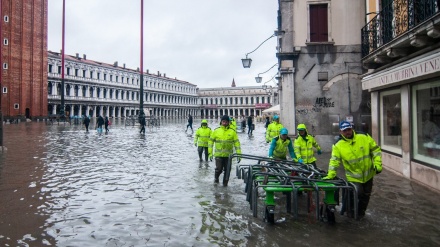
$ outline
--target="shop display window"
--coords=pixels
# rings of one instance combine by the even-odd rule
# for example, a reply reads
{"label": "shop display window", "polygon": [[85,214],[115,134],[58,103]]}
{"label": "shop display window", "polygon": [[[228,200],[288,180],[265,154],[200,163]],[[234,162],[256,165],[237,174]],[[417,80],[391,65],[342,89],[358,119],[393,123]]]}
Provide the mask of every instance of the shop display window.
{"label": "shop display window", "polygon": [[413,147],[414,159],[436,166],[440,166],[440,81],[438,80],[420,84],[412,87],[412,97],[411,101],[413,108],[412,107],[413,143]]}
{"label": "shop display window", "polygon": [[400,89],[396,89],[383,92],[380,95],[380,113],[381,125],[380,136],[380,145],[382,149],[395,153],[402,154],[402,147],[401,108],[401,98]]}

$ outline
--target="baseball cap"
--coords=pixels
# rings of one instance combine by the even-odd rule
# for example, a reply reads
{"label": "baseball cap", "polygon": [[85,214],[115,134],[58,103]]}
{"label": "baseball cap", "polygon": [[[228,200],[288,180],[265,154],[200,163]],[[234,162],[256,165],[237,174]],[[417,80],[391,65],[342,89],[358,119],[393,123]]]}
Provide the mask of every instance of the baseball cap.
{"label": "baseball cap", "polygon": [[339,125],[340,130],[342,131],[349,128],[352,128],[352,126],[350,122],[346,121],[341,121]]}

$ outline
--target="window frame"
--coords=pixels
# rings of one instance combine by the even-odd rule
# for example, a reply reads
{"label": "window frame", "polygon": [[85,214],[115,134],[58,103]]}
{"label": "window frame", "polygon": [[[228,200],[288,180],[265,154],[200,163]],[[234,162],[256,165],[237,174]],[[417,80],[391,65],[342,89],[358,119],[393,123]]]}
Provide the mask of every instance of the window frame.
{"label": "window frame", "polygon": [[[401,106],[402,102],[401,95],[401,91],[400,87],[395,89],[387,90],[380,93],[379,97],[380,105],[379,103],[380,125],[380,145],[382,149],[387,151],[401,155],[402,153],[402,111]],[[390,131],[384,129],[388,127],[389,118],[388,113],[392,113],[388,110],[386,115],[384,109],[384,97],[392,95],[398,95],[400,98],[400,110],[395,110],[394,112],[400,111],[400,135],[384,135]],[[385,143],[386,139],[385,137],[390,137],[392,136],[397,136],[397,145],[392,145]]]}
{"label": "window frame", "polygon": [[[324,0],[320,1],[311,1],[307,2],[307,43],[329,43],[333,42],[332,35],[331,22],[332,18],[331,11],[331,1],[327,0]],[[327,5],[327,40],[323,41],[312,41],[311,38],[311,6],[316,6],[318,5]]]}

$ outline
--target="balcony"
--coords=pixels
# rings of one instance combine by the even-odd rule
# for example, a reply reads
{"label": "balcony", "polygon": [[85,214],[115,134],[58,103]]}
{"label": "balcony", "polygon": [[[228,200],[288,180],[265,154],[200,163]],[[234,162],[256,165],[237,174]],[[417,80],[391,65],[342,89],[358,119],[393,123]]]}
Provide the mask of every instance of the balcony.
{"label": "balcony", "polygon": [[403,57],[407,57],[419,51],[428,47],[434,47],[439,43],[440,33],[440,0],[395,0],[387,6],[386,6],[365,26],[361,29],[362,47],[362,61],[365,68],[374,69],[390,63]]}

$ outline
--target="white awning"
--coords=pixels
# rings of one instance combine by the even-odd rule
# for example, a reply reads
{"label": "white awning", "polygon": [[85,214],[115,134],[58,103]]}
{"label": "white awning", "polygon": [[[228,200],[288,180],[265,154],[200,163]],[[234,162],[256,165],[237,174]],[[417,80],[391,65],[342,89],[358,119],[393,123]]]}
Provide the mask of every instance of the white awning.
{"label": "white awning", "polygon": [[262,111],[264,113],[278,113],[279,115],[280,111],[280,105],[278,105],[280,104],[276,105],[272,107]]}

